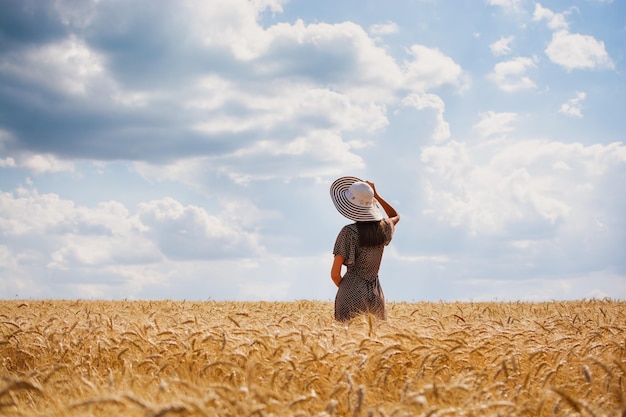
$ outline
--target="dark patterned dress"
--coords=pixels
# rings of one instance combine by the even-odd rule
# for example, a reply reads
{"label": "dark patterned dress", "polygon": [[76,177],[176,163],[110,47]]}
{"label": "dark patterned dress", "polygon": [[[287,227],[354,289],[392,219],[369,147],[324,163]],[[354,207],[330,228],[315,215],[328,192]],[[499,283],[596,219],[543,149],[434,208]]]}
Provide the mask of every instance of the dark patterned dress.
{"label": "dark patterned dress", "polygon": [[383,219],[386,236],[385,244],[373,247],[359,247],[358,231],[356,223],[350,224],[343,227],[338,236],[335,243],[333,254],[343,256],[347,270],[340,282],[335,300],[335,319],[339,321],[347,321],[361,313],[369,312],[384,321],[387,317],[385,305],[385,299],[378,275],[385,246],[391,241],[393,230],[389,219]]}

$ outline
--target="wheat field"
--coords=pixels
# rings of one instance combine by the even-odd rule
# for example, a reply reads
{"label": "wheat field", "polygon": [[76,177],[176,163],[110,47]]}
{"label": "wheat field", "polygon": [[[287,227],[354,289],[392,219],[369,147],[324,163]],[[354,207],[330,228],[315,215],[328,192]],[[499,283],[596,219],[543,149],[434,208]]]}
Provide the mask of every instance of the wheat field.
{"label": "wheat field", "polygon": [[609,300],[532,303],[513,302],[469,303],[388,303],[389,318],[385,323],[365,314],[344,325],[332,319],[333,303],[314,301],[274,302],[78,301],[0,301],[0,416],[21,416],[389,416],[626,416],[626,302]]}

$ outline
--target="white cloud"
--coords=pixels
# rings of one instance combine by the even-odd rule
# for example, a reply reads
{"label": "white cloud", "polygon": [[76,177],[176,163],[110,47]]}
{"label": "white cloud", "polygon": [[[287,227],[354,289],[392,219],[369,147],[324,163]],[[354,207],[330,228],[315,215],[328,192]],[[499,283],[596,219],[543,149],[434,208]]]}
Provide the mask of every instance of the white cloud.
{"label": "white cloud", "polygon": [[483,138],[487,138],[495,136],[502,136],[514,130],[514,127],[510,125],[516,121],[518,116],[516,113],[508,112],[499,112],[489,111],[480,114],[480,120],[473,127]]}
{"label": "white cloud", "polygon": [[487,0],[487,4],[494,6],[498,6],[503,8],[508,11],[515,12],[520,11],[523,0]]}
{"label": "white cloud", "polygon": [[156,243],[162,253],[171,259],[199,259],[244,258],[255,256],[261,252],[262,248],[257,241],[257,236],[238,227],[237,223],[207,213],[203,208],[195,206],[185,206],[171,198],[160,199],[138,204],[138,217],[147,230],[142,234]]}
{"label": "white cloud", "polygon": [[582,110],[582,103],[586,97],[586,92],[577,92],[575,97],[562,104],[560,107],[559,112],[568,116],[574,117],[581,118],[583,117]]}
{"label": "white cloud", "polygon": [[17,236],[32,233],[45,233],[54,226],[65,221],[66,216],[73,210],[73,204],[59,199],[58,195],[52,194],[48,194],[40,195],[35,191],[24,188],[18,188],[14,193],[4,192],[0,194],[0,232],[5,236]]}
{"label": "white cloud", "polygon": [[217,177],[226,177],[238,184],[245,184],[251,181],[276,179],[287,180],[298,178],[310,178],[331,177],[347,171],[355,172],[363,169],[366,163],[355,151],[364,147],[369,147],[369,143],[357,140],[346,141],[337,132],[320,130],[310,132],[305,136],[296,136],[287,141],[267,140],[259,140],[234,152],[221,156],[202,156],[191,158],[181,158],[170,163],[153,164],[141,162],[134,163],[134,167],[142,176],[160,181],[176,181],[203,190],[211,189],[210,180]]}
{"label": "white cloud", "polygon": [[380,36],[394,34],[399,32],[399,27],[396,22],[389,21],[385,21],[387,22],[372,25],[369,29],[369,33],[375,36]]}
{"label": "white cloud", "polygon": [[510,36],[506,37],[502,37],[497,41],[493,43],[489,46],[491,51],[493,55],[498,56],[506,55],[510,54],[512,50],[511,45],[515,38],[514,36]]}
{"label": "white cloud", "polygon": [[408,255],[400,254],[396,246],[391,244],[385,251],[385,257],[394,259],[400,261],[404,263],[424,263],[447,264],[453,260],[449,256],[445,255]]}
{"label": "white cloud", "polygon": [[263,250],[255,233],[243,229],[246,222],[238,222],[232,207],[220,215],[211,215],[202,208],[190,205],[186,206],[170,198],[138,204],[137,214],[132,214],[120,203],[113,201],[100,203],[94,208],[77,206],[71,201],[61,199],[57,194],[39,194],[36,190],[21,188],[12,193],[0,193],[0,235],[5,243],[11,243],[18,258],[28,251],[35,251],[48,268],[67,271],[77,267],[104,268],[116,265],[134,265],[158,263],[167,258],[176,259],[199,259],[244,258],[259,254]]}
{"label": "white cloud", "polygon": [[546,54],[552,62],[562,66],[569,70],[576,69],[614,69],[614,64],[605,49],[604,42],[599,41],[592,36],[573,33],[569,33],[569,25],[565,18],[571,11],[567,11],[562,13],[556,13],[549,9],[543,7],[540,3],[536,3],[532,21],[546,21],[549,28],[554,31],[552,38],[545,51]]}
{"label": "white cloud", "polygon": [[16,163],[13,157],[8,157],[3,159],[0,158],[0,168],[12,168],[16,167]]}
{"label": "white cloud", "polygon": [[[57,122],[60,126],[74,126],[77,111],[85,121],[82,128],[67,132],[52,128],[50,142],[68,144],[57,155],[80,155],[99,158],[145,159],[148,166],[154,160],[196,160],[210,161],[212,171],[241,182],[252,179],[319,175],[346,169],[362,168],[365,164],[355,149],[369,146],[371,139],[388,125],[386,105],[397,103],[399,93],[406,94],[407,90],[422,93],[445,84],[463,88],[465,75],[460,65],[437,49],[414,44],[408,51],[408,59],[400,64],[360,26],[351,22],[306,24],[301,19],[293,23],[278,23],[264,28],[257,22],[261,9],[280,13],[282,2],[263,2],[233,1],[224,7],[208,2],[189,2],[183,8],[149,12],[166,14],[172,33],[161,33],[161,24],[152,31],[154,39],[133,37],[132,48],[148,51],[158,42],[159,61],[173,62],[171,66],[156,65],[148,72],[135,68],[148,64],[144,61],[128,60],[122,60],[122,51],[109,50],[112,40],[128,39],[133,34],[131,25],[115,21],[112,5],[94,4],[92,11],[82,10],[74,14],[64,8],[61,15],[95,34],[90,44],[77,34],[61,41],[0,58],[6,70],[26,83],[41,84],[67,95]],[[60,156],[42,155],[23,157],[13,154],[0,161],[4,167],[22,167],[38,172],[53,172],[73,169]],[[212,57],[228,63],[209,72],[197,70],[187,54],[210,61]],[[144,16],[133,6],[120,4],[128,22],[143,22]],[[441,111],[437,117],[437,138],[448,137],[449,129]],[[372,29],[388,33],[398,27],[392,21]],[[168,138],[181,138],[174,149],[161,146]],[[335,151],[332,157],[317,150],[323,145]],[[17,134],[17,144],[28,148],[27,140]],[[152,78],[174,80],[180,81],[153,84]],[[159,124],[144,124],[146,120],[158,120]],[[103,41],[95,35],[101,29]],[[17,68],[29,69],[21,74]],[[306,148],[313,152],[298,152]]]}
{"label": "white cloud", "polygon": [[535,83],[526,75],[526,71],[537,67],[533,59],[526,57],[516,57],[516,58],[496,64],[493,71],[488,75],[491,80],[495,82],[500,89],[506,92],[514,92],[527,89],[532,89],[536,87]]}
{"label": "white cloud", "polygon": [[408,52],[413,56],[413,60],[405,62],[404,66],[405,76],[405,85],[417,91],[425,91],[432,88],[447,84],[463,87],[463,69],[453,59],[447,56],[437,49],[419,45],[413,45]]}
{"label": "white cloud", "polygon": [[[584,146],[580,144],[531,140],[518,140],[514,142],[493,143],[489,146],[479,145],[472,147],[460,142],[452,141],[442,146],[424,147],[421,157],[427,173],[425,185],[428,193],[431,211],[439,220],[453,227],[462,228],[475,235],[495,235],[513,238],[518,241],[526,236],[532,240],[573,238],[583,240],[592,236],[606,234],[606,225],[618,226],[621,216],[619,207],[624,201],[608,206],[602,202],[604,184],[615,180],[626,167],[626,147],[620,144]],[[598,253],[607,248],[594,248]]]}
{"label": "white cloud", "polygon": [[292,24],[282,23],[267,28],[267,34],[271,41],[267,50],[255,63],[261,72],[276,73],[286,77],[297,74],[297,78],[310,77],[320,82],[328,84],[348,95],[368,101],[390,99],[390,90],[401,86],[402,74],[397,64],[384,48],[377,46],[375,41],[358,25],[350,22],[335,24],[322,23],[305,25],[301,19]]}
{"label": "white cloud", "polygon": [[[34,189],[19,188],[12,193],[0,193],[0,235],[6,242],[15,241],[15,249],[42,251],[52,249],[51,265],[66,268],[72,263],[88,265],[121,262],[132,262],[135,255],[142,263],[147,258],[154,258],[154,253],[150,254],[150,246],[141,236],[145,228],[135,217],[131,216],[123,205],[113,201],[100,203],[94,208],[77,206],[71,201],[62,199],[56,194],[40,194]],[[41,256],[45,258],[47,253],[42,252]]]}
{"label": "white cloud", "polygon": [[421,110],[426,108],[430,108],[436,110],[435,128],[433,132],[432,138],[435,143],[439,143],[447,140],[450,136],[450,130],[449,125],[445,120],[444,116],[445,108],[445,104],[441,98],[434,94],[425,94],[413,93],[402,100],[401,105],[404,107],[408,106]]}
{"label": "white cloud", "polygon": [[33,272],[21,264],[27,262],[28,253],[15,253],[11,247],[0,243],[0,271],[2,278],[0,281],[0,294],[3,299],[18,297],[24,294],[28,294],[32,297],[40,296],[41,286],[36,280],[39,275],[31,273]]}
{"label": "white cloud", "polygon": [[266,9],[270,9],[274,13],[283,13],[283,5],[289,1],[287,0],[252,0],[252,3],[256,9],[256,10],[260,12]]}
{"label": "white cloud", "polygon": [[49,172],[73,172],[75,168],[75,163],[72,161],[58,158],[51,154],[23,154],[15,157],[18,159],[10,157],[4,160],[0,159],[0,167],[20,168],[24,168],[36,174],[48,173]]}
{"label": "white cloud", "polygon": [[[404,77],[399,67],[383,48],[379,48],[358,25],[347,23],[335,25],[325,24],[306,25],[299,20],[294,25],[278,24],[267,29],[266,48],[257,53],[246,69],[268,79],[251,88],[249,81],[241,82],[229,73],[201,76],[187,88],[171,91],[163,90],[156,94],[124,92],[110,83],[108,93],[114,114],[118,113],[120,104],[126,106],[142,106],[152,100],[169,102],[166,115],[153,114],[149,116],[177,126],[181,123],[191,127],[201,136],[214,137],[229,136],[258,137],[257,145],[233,137],[226,146],[233,150],[223,157],[211,155],[203,159],[211,161],[214,170],[240,181],[245,178],[274,178],[278,175],[317,175],[363,165],[361,158],[352,153],[355,147],[364,144],[367,140],[342,139],[355,131],[366,136],[388,125],[384,103],[392,99],[396,89],[403,83]],[[70,170],[72,166],[50,155],[36,155],[20,158],[14,156],[1,161],[4,167],[27,167],[35,172]],[[98,132],[76,141],[83,146],[92,140],[101,153],[104,132]],[[287,154],[301,159],[289,159],[281,173],[274,169],[282,159],[277,159],[272,167],[264,157],[279,158]],[[307,79],[307,72],[317,67],[321,72],[308,74],[312,79],[327,78],[328,83],[315,82],[326,87],[318,87]],[[188,136],[188,131],[179,132],[165,125],[164,130],[170,136]],[[323,153],[320,146],[330,147],[336,153]],[[314,152],[297,152],[304,145]],[[148,135],[142,135],[142,140],[151,140]],[[115,148],[123,153],[126,146]]]}
{"label": "white cloud", "polygon": [[183,13],[187,15],[189,28],[197,36],[202,39],[206,46],[213,48],[226,48],[231,51],[237,59],[245,61],[252,60],[264,52],[268,46],[270,40],[265,30],[257,22],[258,14],[264,7],[273,5],[272,11],[276,12],[282,10],[279,2],[266,2],[258,1],[252,2],[237,0],[227,2],[194,0],[189,2],[187,6],[183,9]]}
{"label": "white cloud", "polygon": [[70,95],[85,95],[93,84],[106,78],[102,56],[89,49],[85,42],[74,35],[57,43],[52,43],[39,46],[33,46],[18,54],[12,53],[4,54],[0,59],[0,73],[5,73],[38,85]]}
{"label": "white cloud", "polygon": [[[271,94],[251,93],[232,85],[224,86],[219,88],[220,101],[236,104],[247,112],[219,114],[199,121],[194,127],[198,131],[212,134],[256,131],[270,131],[278,126],[313,120],[325,121],[321,124],[326,130],[330,129],[338,131],[355,130],[375,131],[385,126],[387,121],[383,106],[372,103],[353,100],[347,95],[324,89],[307,87],[303,84],[277,83]],[[218,105],[215,101],[216,89],[199,87],[192,98],[185,104],[188,109],[202,113]],[[317,129],[313,124],[309,129]]]}
{"label": "white cloud", "polygon": [[[305,298],[329,299],[332,295],[332,283],[322,287],[315,281],[294,283],[294,277],[301,276],[303,266],[314,276],[325,276],[327,254],[298,258],[266,255],[257,240],[257,235],[246,228],[255,224],[255,206],[226,203],[221,213],[213,215],[200,207],[182,204],[169,198],[141,203],[134,215],[118,202],[103,202],[92,208],[77,205],[54,194],[40,194],[35,190],[22,188],[10,193],[0,193],[0,270],[3,278],[0,282],[0,295],[7,297],[130,299],[144,298],[199,299],[221,298],[231,300]],[[250,291],[265,287],[263,292],[254,294]]]}
{"label": "white cloud", "polygon": [[533,15],[533,21],[539,21],[546,20],[549,28],[553,30],[568,29],[568,24],[565,18],[566,14],[562,13],[555,13],[549,9],[543,7],[540,3],[536,3],[535,8]]}
{"label": "white cloud", "polygon": [[614,64],[605,49],[604,42],[596,40],[594,37],[588,35],[574,34],[562,30],[553,34],[552,39],[545,51],[551,61],[569,70],[578,69],[614,69]]}

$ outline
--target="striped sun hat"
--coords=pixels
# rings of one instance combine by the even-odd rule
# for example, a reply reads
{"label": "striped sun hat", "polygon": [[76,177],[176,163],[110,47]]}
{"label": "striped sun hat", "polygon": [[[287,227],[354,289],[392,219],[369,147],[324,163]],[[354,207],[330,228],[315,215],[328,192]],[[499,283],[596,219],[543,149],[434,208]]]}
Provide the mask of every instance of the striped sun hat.
{"label": "striped sun hat", "polygon": [[349,219],[355,221],[380,221],[383,217],[374,199],[374,192],[369,185],[358,178],[349,176],[345,176],[334,181],[330,188],[330,194],[334,204],[340,214]]}

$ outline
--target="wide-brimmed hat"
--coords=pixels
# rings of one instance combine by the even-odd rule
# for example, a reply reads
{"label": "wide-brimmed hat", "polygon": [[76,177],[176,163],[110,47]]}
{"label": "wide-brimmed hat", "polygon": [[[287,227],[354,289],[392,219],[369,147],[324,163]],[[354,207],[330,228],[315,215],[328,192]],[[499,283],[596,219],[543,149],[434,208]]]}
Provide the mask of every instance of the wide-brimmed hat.
{"label": "wide-brimmed hat", "polygon": [[355,221],[378,221],[382,219],[383,215],[375,202],[373,189],[365,182],[356,177],[346,176],[334,181],[330,188],[330,194],[333,202],[340,214],[349,219]]}

